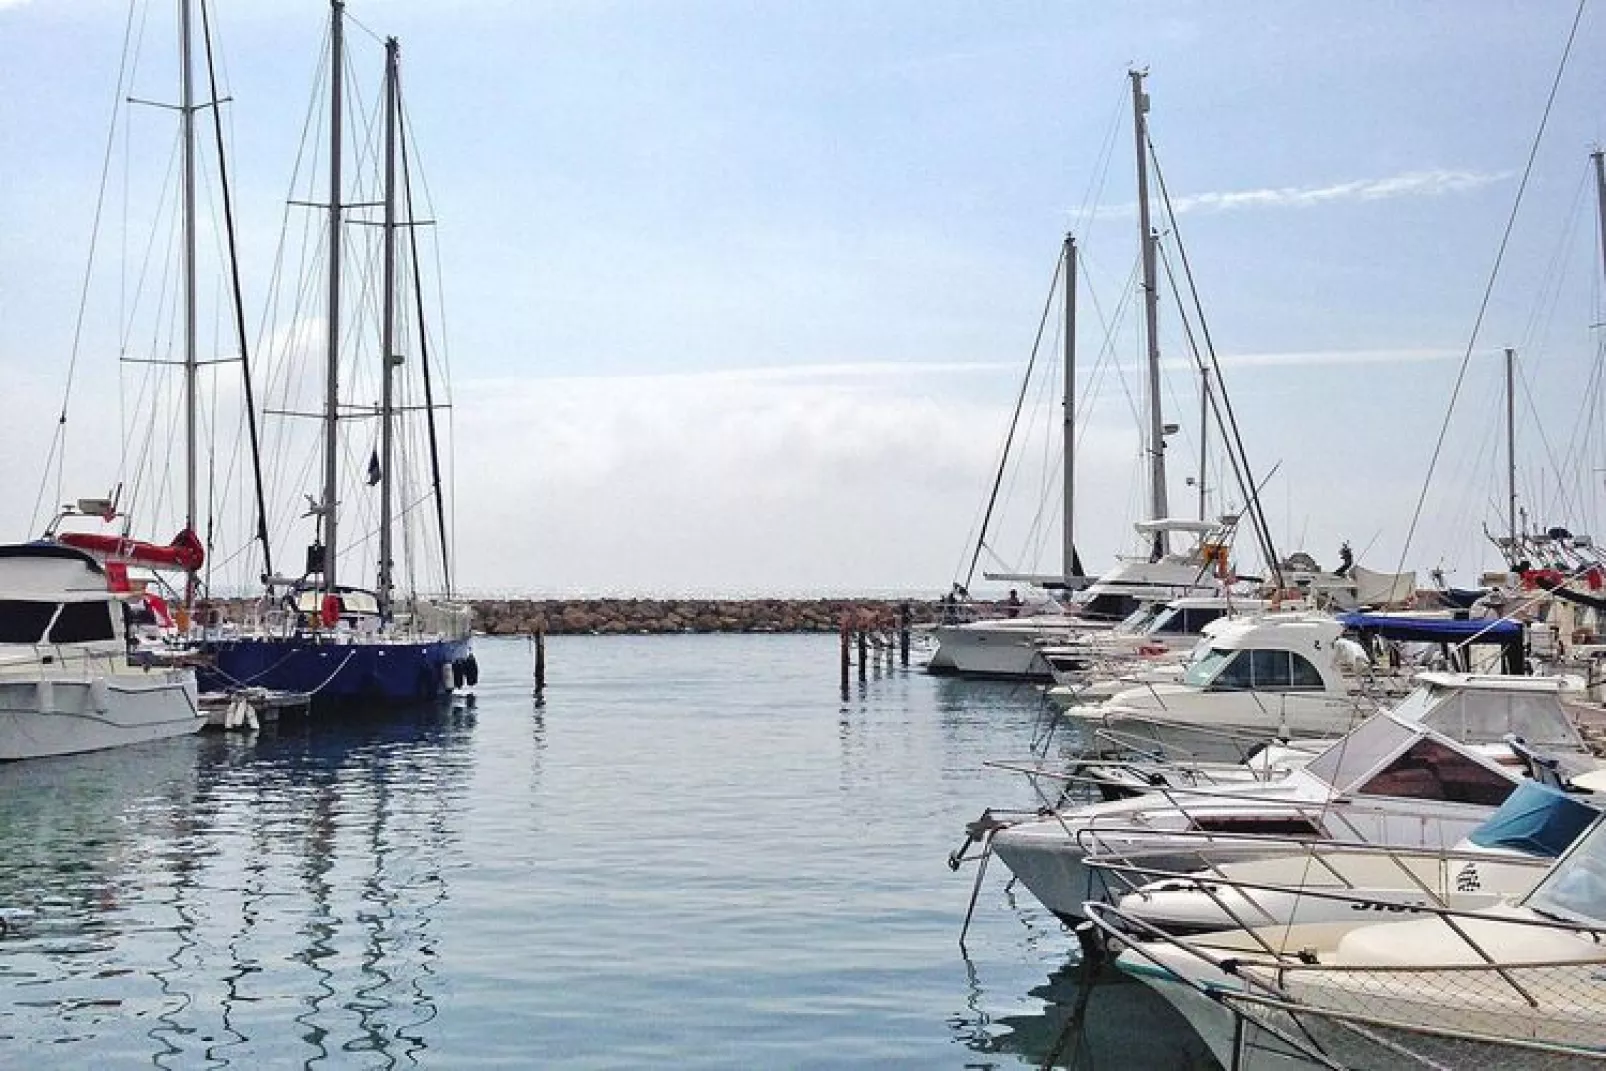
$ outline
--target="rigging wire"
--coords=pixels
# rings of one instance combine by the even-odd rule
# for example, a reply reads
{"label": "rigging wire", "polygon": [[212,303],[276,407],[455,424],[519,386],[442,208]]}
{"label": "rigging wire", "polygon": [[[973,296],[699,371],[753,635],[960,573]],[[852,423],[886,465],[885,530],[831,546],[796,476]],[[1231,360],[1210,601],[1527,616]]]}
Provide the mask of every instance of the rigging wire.
{"label": "rigging wire", "polygon": [[37,530],[40,508],[49,483],[52,462],[56,465],[55,496],[58,504],[62,498],[66,448],[66,433],[69,403],[77,365],[88,298],[117,129],[130,61],[129,48],[132,38],[136,0],[130,0],[128,17],[125,26],[114,100],[103,156],[102,171],[92,220],[89,252],[82,282],[69,354],[67,374],[56,428],[43,466],[40,484],[30,516],[28,531],[30,538]]}
{"label": "rigging wire", "polygon": [[1007,461],[1040,347],[1051,313],[1053,300],[1060,277],[1065,267],[1063,251],[1058,259],[1030,354],[1026,373],[1019,392],[1003,447],[998,471],[996,475],[963,587],[968,590],[974,576],[997,500]]}
{"label": "rigging wire", "polygon": [[1567,65],[1587,0],[1579,0],[1572,22],[1515,195],[1479,305],[1452,390],[1401,550],[1395,573],[1402,571],[1420,519],[1456,405],[1518,215]]}

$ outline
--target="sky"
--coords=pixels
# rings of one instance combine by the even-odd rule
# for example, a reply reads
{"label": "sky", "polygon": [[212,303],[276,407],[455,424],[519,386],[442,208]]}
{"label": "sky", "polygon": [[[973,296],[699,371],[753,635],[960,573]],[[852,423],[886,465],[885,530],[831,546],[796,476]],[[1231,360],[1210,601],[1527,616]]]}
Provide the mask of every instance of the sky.
{"label": "sky", "polygon": [[[1534,523],[1594,531],[1606,459],[1593,410],[1603,290],[1589,151],[1606,137],[1606,12],[1586,6],[1530,172],[1529,157],[1578,7],[1556,1],[1454,4],[902,2],[351,0],[353,69],[380,72],[376,33],[401,39],[407,107],[428,192],[446,316],[456,586],[477,594],[770,594],[939,592],[963,574],[1067,230],[1082,247],[1077,540],[1090,571],[1136,547],[1131,526],[1146,510],[1138,429],[1144,356],[1132,294],[1137,245],[1129,67],[1147,69],[1151,136],[1277,548],[1333,563],[1344,539],[1374,568],[1438,569],[1467,584],[1496,562],[1482,529],[1504,526],[1503,349],[1518,349],[1518,496]],[[130,6],[110,0],[0,0],[0,372],[12,415],[0,437],[0,532],[36,535],[41,479],[67,380]],[[328,14],[318,0],[237,0],[216,12],[251,332],[318,335],[313,324],[260,321]],[[64,498],[106,492],[143,397],[116,355],[137,243],[114,237],[125,206],[162,187],[131,182],[107,196],[72,386]],[[1039,571],[1058,567],[1058,323],[1049,323],[984,566]],[[1172,513],[1191,513],[1199,416],[1188,342],[1167,289],[1160,308]],[[171,101],[170,4],[134,5],[147,40],[129,95]],[[293,512],[313,483],[291,465],[274,481],[289,558],[311,531]],[[114,149],[148,141],[158,177],[172,152],[172,113],[145,108]],[[1243,505],[1213,459],[1211,512]],[[1471,353],[1441,449],[1435,449],[1465,355]]]}

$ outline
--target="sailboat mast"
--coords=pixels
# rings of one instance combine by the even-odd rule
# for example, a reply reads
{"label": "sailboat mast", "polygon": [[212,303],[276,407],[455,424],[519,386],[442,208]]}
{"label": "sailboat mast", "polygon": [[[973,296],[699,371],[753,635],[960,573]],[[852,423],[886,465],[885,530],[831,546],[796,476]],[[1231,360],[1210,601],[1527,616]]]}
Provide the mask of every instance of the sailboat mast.
{"label": "sailboat mast", "polygon": [[378,569],[378,603],[382,615],[389,616],[393,595],[392,531],[393,525],[393,463],[394,369],[400,358],[394,355],[396,230],[396,154],[398,41],[393,37],[386,39],[384,189],[382,334],[381,345],[382,369],[379,556]]}
{"label": "sailboat mast", "polygon": [[336,588],[338,463],[338,399],[340,319],[340,288],[342,241],[342,192],[343,0],[331,0],[330,93],[330,178],[326,374],[324,428],[324,488],[322,510],[323,549],[322,580],[324,591],[332,593]]}
{"label": "sailboat mast", "polygon": [[[185,528],[193,533],[198,527],[198,469],[199,465],[197,408],[198,398],[197,325],[196,300],[197,283],[196,194],[194,119],[195,112],[192,61],[191,0],[180,0],[181,117],[183,162],[182,263],[184,295],[184,349],[183,353],[186,468]],[[193,602],[197,575],[191,570],[186,573],[184,604],[187,608]]]}
{"label": "sailboat mast", "polygon": [[1201,364],[1199,442],[1199,462],[1197,475],[1198,491],[1198,520],[1205,521],[1207,514],[1207,485],[1206,480],[1209,415],[1211,402],[1210,374],[1207,366]]}
{"label": "sailboat mast", "polygon": [[1598,148],[1590,155],[1595,167],[1598,205],[1598,216],[1601,238],[1601,252],[1603,260],[1603,271],[1606,271],[1606,152]]}
{"label": "sailboat mast", "polygon": [[[1165,446],[1160,400],[1160,362],[1158,342],[1158,299],[1155,237],[1151,227],[1147,172],[1147,135],[1146,116],[1149,101],[1143,87],[1144,72],[1133,70],[1129,72],[1132,86],[1136,156],[1138,204],[1145,313],[1149,415],[1148,445],[1150,466],[1151,519],[1158,520],[1168,515],[1164,450]],[[1169,551],[1168,540],[1165,531],[1156,531],[1150,555],[1157,560]]]}
{"label": "sailboat mast", "polygon": [[1063,500],[1062,536],[1063,540],[1063,576],[1068,581],[1077,574],[1074,535],[1076,365],[1076,326],[1077,250],[1074,235],[1068,233],[1065,238],[1064,253],[1066,267],[1064,327]]}
{"label": "sailboat mast", "polygon": [[1507,347],[1505,351],[1507,458],[1508,498],[1508,531],[1512,552],[1515,553],[1518,523],[1517,518],[1517,504],[1515,443],[1514,388],[1514,349]]}

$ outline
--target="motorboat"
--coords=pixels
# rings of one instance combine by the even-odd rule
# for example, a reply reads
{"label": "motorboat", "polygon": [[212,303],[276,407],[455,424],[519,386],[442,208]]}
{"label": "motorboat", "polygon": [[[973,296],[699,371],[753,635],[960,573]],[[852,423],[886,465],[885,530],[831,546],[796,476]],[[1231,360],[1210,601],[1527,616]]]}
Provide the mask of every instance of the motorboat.
{"label": "motorboat", "polygon": [[1164,603],[1185,596],[1219,596],[1217,548],[1223,546],[1223,526],[1213,522],[1168,518],[1136,523],[1138,534],[1148,539],[1167,534],[1196,536],[1192,549],[1158,557],[1125,557],[1087,586],[1065,612],[988,619],[937,627],[931,631],[938,646],[926,668],[931,673],[1019,680],[1051,681],[1054,673],[1041,652],[1045,645],[1068,642],[1080,634],[1110,631],[1147,604]]}
{"label": "motorboat", "polygon": [[1083,903],[1109,892],[1100,875],[1085,864],[1089,854],[1132,855],[1140,849],[1148,865],[1171,872],[1189,872],[1207,865],[1264,857],[1270,850],[1326,840],[1407,847],[1449,848],[1487,819],[1539,761],[1574,771],[1597,766],[1561,702],[1571,685],[1567,680],[1446,674],[1427,675],[1420,687],[1394,710],[1379,712],[1313,758],[1274,777],[1214,788],[1174,788],[1161,784],[1140,795],[1059,809],[1018,821],[994,821],[982,833],[983,851],[995,853],[1040,902],[1065,920],[1080,917]]}
{"label": "motorboat", "polygon": [[1097,678],[1123,676],[1135,667],[1146,667],[1161,659],[1178,662],[1200,642],[1210,624],[1231,616],[1249,616],[1266,610],[1268,601],[1218,594],[1207,596],[1189,596],[1162,603],[1145,604],[1109,631],[1091,631],[1073,636],[1069,643],[1044,645],[1040,653],[1050,668],[1058,687],[1075,688]]}
{"label": "motorboat", "polygon": [[[1065,711],[1090,734],[1112,736],[1204,760],[1233,761],[1267,738],[1288,740],[1336,738],[1349,731],[1360,718],[1411,689],[1413,669],[1374,658],[1353,634],[1375,642],[1378,634],[1431,635],[1521,651],[1522,627],[1514,622],[1467,622],[1463,621],[1378,618],[1355,614],[1336,617],[1308,611],[1270,613],[1211,625],[1178,680],[1145,681],[1097,702],[1068,705]],[[1388,623],[1395,623],[1395,633],[1384,633]]]}
{"label": "motorboat", "polygon": [[89,553],[64,545],[44,542],[0,546],[0,760],[21,760],[107,749],[195,733],[207,722],[198,701],[194,671],[186,666],[137,664],[130,659],[123,602],[109,587],[104,569]]}
{"label": "motorboat", "polygon": [[[1171,934],[1189,935],[1227,929],[1352,921],[1360,913],[1384,917],[1415,913],[1427,905],[1473,911],[1527,895],[1566,849],[1602,815],[1596,796],[1530,780],[1522,783],[1490,817],[1450,850],[1403,849],[1389,845],[1329,844],[1265,858],[1207,867],[1190,875],[1168,874],[1143,882],[1116,902],[1122,914]],[[1132,858],[1090,858],[1089,864],[1136,882],[1149,875],[1140,847]]]}
{"label": "motorboat", "polygon": [[1117,967],[1151,986],[1184,1013],[1224,1066],[1394,1067],[1399,1066],[1554,1068],[1598,1066],[1606,1050],[1606,1008],[1599,996],[1606,970],[1606,823],[1597,820],[1526,895],[1474,911],[1428,904],[1392,921],[1360,909],[1345,921],[1246,928],[1185,938],[1144,931],[1108,905],[1089,905],[1090,915],[1120,951]]}

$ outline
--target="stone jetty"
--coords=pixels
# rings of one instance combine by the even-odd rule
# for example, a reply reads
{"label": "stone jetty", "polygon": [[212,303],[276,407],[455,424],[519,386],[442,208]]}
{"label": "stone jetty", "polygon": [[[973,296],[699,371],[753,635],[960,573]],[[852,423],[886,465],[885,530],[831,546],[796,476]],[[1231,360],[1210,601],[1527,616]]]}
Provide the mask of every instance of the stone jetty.
{"label": "stone jetty", "polygon": [[[870,627],[894,628],[901,606],[907,606],[912,624],[937,622],[942,611],[939,600],[835,599],[606,599],[478,600],[473,602],[475,628],[491,635],[525,634],[544,628],[549,634],[637,634],[733,632],[760,633],[837,632],[846,613]],[[986,610],[990,604],[970,603],[970,610]]]}

